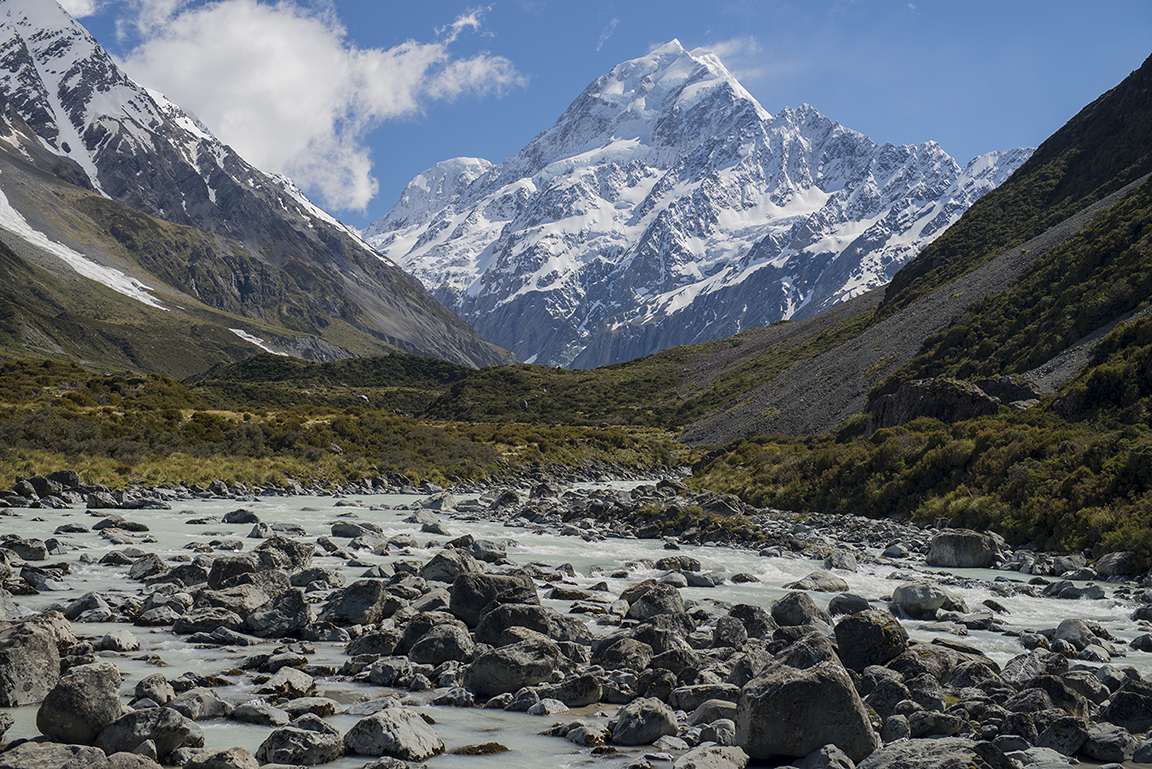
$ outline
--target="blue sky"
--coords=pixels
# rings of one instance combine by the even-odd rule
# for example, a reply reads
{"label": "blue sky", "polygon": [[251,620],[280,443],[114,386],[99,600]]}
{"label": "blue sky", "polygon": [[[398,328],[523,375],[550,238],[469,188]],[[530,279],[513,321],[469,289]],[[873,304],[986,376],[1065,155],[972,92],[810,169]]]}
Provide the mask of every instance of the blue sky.
{"label": "blue sky", "polygon": [[615,66],[675,37],[687,48],[710,47],[770,113],[807,102],[825,115],[880,142],[913,143],[935,140],[961,164],[986,151],[1038,144],[1088,103],[1116,84],[1152,54],[1152,4],[1146,0],[1100,0],[1092,4],[1032,0],[900,2],[886,0],[688,1],[677,0],[490,0],[486,5],[452,0],[280,0],[61,0],[137,80],[170,96],[258,166],[293,176],[318,203],[359,228],[384,215],[413,175],[443,159],[467,155],[499,162],[550,126],[586,85]]}

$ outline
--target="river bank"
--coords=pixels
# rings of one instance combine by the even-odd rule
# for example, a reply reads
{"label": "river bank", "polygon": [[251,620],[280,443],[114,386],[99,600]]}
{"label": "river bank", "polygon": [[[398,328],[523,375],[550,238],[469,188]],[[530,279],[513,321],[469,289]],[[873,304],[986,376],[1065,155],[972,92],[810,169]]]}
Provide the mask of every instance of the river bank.
{"label": "river bank", "polygon": [[[498,741],[511,748],[500,761],[510,766],[575,765],[623,766],[697,761],[690,752],[713,743],[715,766],[738,765],[746,755],[786,764],[816,753],[789,731],[767,747],[753,740],[780,728],[751,720],[772,705],[753,698],[772,674],[789,686],[820,686],[820,701],[847,702],[848,710],[804,727],[863,764],[895,746],[927,745],[932,734],[952,736],[949,749],[1014,755],[1017,749],[1056,745],[1056,725],[1069,756],[1111,756],[1089,739],[1151,670],[1133,644],[1145,633],[1141,582],[1102,579],[1083,562],[1006,548],[994,539],[982,540],[993,558],[981,569],[926,565],[946,531],[843,516],[796,515],[741,507],[735,498],[686,492],[675,477],[600,484],[542,473],[499,487],[403,488],[411,494],[365,493],[364,487],[328,490],[321,496],[237,488],[136,490],[116,500],[119,510],[84,509],[62,489],[60,499],[74,507],[9,508],[5,527],[16,611],[61,611],[62,672],[42,696],[108,662],[122,679],[96,712],[150,711],[174,701],[188,744],[154,743],[155,757],[169,763],[197,761],[197,728],[211,751],[237,746],[267,761],[296,764],[324,756],[349,769],[376,760],[355,751],[384,749],[348,737],[356,727],[399,733],[416,722],[380,723],[410,710],[433,719],[428,766],[480,766],[485,758],[438,753]],[[41,702],[14,708],[9,741],[36,736]],[[153,679],[158,671],[172,689],[173,701]],[[110,725],[89,726],[94,742]]]}

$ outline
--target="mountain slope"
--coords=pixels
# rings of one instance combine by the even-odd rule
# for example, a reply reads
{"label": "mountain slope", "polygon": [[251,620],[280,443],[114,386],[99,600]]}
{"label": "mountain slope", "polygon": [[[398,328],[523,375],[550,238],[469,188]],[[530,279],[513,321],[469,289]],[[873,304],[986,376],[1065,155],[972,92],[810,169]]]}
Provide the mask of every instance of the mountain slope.
{"label": "mountain slope", "polygon": [[[136,241],[137,231],[116,220],[108,206],[89,200],[82,214],[104,232],[125,240],[125,252],[134,259],[117,266],[120,271],[142,284],[163,282],[210,306],[300,333],[321,335],[332,322],[357,330],[364,348],[377,345],[447,358],[473,366],[509,361],[506,353],[487,344],[398,267],[375,253],[352,233],[304,198],[289,180],[269,176],[250,165],[162,95],[146,91],[122,73],[91,36],[52,0],[0,0],[0,92],[9,134],[23,137],[4,147],[13,157],[145,214],[208,233],[226,258],[156,264],[147,260],[153,246]],[[307,295],[312,305],[301,319],[275,311],[286,303],[299,304],[289,295]],[[11,202],[25,220],[46,219],[25,200]]]}
{"label": "mountain slope", "polygon": [[416,177],[389,214],[364,232],[369,242],[417,276],[486,337],[530,362],[588,367],[639,357],[674,345],[707,341],[780,320],[808,317],[888,281],[898,268],[1025,160],[1029,150],[990,153],[961,168],[934,143],[912,146],[881,145],[828,119],[807,105],[769,116],[712,54],[686,51],[674,41],[595,80],[552,127],[499,166],[471,158],[447,161]]}

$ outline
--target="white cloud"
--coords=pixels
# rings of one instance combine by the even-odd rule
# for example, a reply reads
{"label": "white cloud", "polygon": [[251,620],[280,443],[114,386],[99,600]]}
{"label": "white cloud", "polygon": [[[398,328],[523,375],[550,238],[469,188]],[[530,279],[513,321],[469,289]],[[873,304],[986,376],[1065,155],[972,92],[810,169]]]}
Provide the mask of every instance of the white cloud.
{"label": "white cloud", "polygon": [[481,28],[479,12],[464,15],[439,30],[431,42],[408,41],[389,49],[355,47],[330,7],[316,12],[286,0],[273,4],[252,0],[222,0],[192,7],[187,0],[131,0],[140,12],[119,33],[140,38],[123,63],[130,75],[198,116],[218,137],[262,170],[287,174],[305,189],[318,191],[327,205],[344,210],[363,210],[378,191],[366,135],[382,121],[418,114],[431,100],[455,98],[463,94],[498,94],[523,81],[513,64],[505,58],[484,53],[465,58],[455,57],[449,47],[462,32]]}
{"label": "white cloud", "polygon": [[605,42],[610,38],[619,22],[618,18],[612,18],[601,33],[596,46],[596,50],[600,51]]}
{"label": "white cloud", "polygon": [[701,48],[713,53],[723,62],[725,66],[740,82],[745,84],[758,80],[764,75],[762,49],[760,44],[750,35],[704,44]]}
{"label": "white cloud", "polygon": [[78,19],[95,14],[99,8],[99,3],[95,0],[59,0],[62,7],[74,18]]}

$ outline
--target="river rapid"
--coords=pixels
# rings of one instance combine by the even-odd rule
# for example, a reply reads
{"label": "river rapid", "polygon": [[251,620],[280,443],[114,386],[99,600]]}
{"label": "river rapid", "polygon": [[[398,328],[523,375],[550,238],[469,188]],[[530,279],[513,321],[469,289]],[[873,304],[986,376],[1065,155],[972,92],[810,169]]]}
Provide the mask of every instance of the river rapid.
{"label": "river rapid", "polygon": [[[197,520],[221,520],[225,514],[242,507],[255,513],[263,523],[295,524],[306,532],[295,538],[311,542],[330,536],[332,523],[352,511],[358,520],[379,524],[387,537],[411,534],[421,547],[378,554],[363,550],[335,556],[318,547],[313,565],[342,569],[348,585],[374,565],[401,560],[427,561],[445,542],[465,534],[506,544],[508,560],[518,565],[538,564],[546,570],[560,569],[566,583],[585,588],[606,581],[610,598],[642,579],[664,577],[651,563],[669,554],[661,540],[610,538],[592,541],[535,526],[525,527],[484,520],[472,513],[440,513],[448,534],[428,534],[417,523],[404,522],[423,496],[382,494],[345,497],[299,496],[177,501],[170,510],[119,511],[125,518],[148,526],[136,547],[171,562],[195,556],[195,549],[226,540],[249,551],[261,542],[248,537],[252,524],[190,523]],[[496,710],[426,705],[436,691],[411,693],[360,683],[335,675],[319,679],[316,694],[348,706],[389,693],[400,695],[434,720],[436,732],[449,749],[495,741],[511,749],[497,756],[440,755],[425,762],[430,769],[445,768],[624,767],[652,748],[620,748],[616,755],[602,756],[560,738],[539,734],[557,722],[597,715],[606,719],[617,707],[603,704],[559,715],[539,716]],[[59,589],[15,598],[18,605],[29,612],[60,608],[89,591],[108,596],[138,593],[142,584],[127,579],[127,567],[95,563],[108,552],[125,548],[103,539],[98,531],[54,535],[58,527],[72,523],[91,529],[103,512],[75,509],[21,509],[6,511],[0,519],[0,535],[58,539],[65,551],[35,565],[67,564],[69,572]],[[142,648],[132,653],[98,652],[122,671],[125,705],[137,681],[158,671],[172,679],[185,672],[220,676],[231,682],[215,691],[233,704],[256,700],[252,676],[238,669],[247,657],[286,645],[278,640],[244,648],[195,646],[164,628],[131,627],[122,623],[73,623],[79,639],[95,641],[115,629],[131,628]],[[1114,636],[1113,646],[1123,650],[1131,639],[1148,631],[1129,619],[1135,604],[1114,595],[1118,585],[1104,582],[1104,599],[1067,601],[989,590],[996,579],[1026,582],[1030,577],[1011,571],[954,570],[974,582],[950,589],[974,609],[991,597],[1008,612],[999,616],[1005,629],[1030,633],[1053,627],[1068,616],[1096,621]],[[790,591],[782,587],[822,567],[822,563],[786,553],[773,556],[728,547],[682,545],[679,553],[698,559],[704,571],[751,575],[756,581],[702,588],[684,587],[680,592],[688,601],[754,604],[766,608]],[[877,561],[875,552],[863,553],[856,573],[837,571],[854,593],[881,605],[899,582],[939,573],[916,561]],[[979,648],[1002,665],[1024,651],[1016,637],[999,632],[972,631],[961,637],[930,622],[903,620],[911,638],[928,641],[941,636]],[[254,752],[272,728],[220,719],[200,722],[208,748],[245,747]],[[315,642],[291,647],[307,651],[310,663],[338,668],[348,659],[341,643]],[[16,720],[5,739],[36,737],[35,706],[7,710]],[[1135,667],[1145,678],[1152,674],[1152,654],[1129,650],[1115,665]],[[342,712],[326,719],[345,733],[361,716]],[[369,763],[362,757],[346,757],[324,766],[349,769]],[[596,635],[607,635],[615,628],[596,625],[594,615],[582,615]],[[542,599],[542,603],[568,613],[572,603]],[[810,596],[824,608],[833,594],[813,592]],[[318,611],[325,594],[310,594]],[[613,488],[627,490],[637,483],[619,482]]]}

